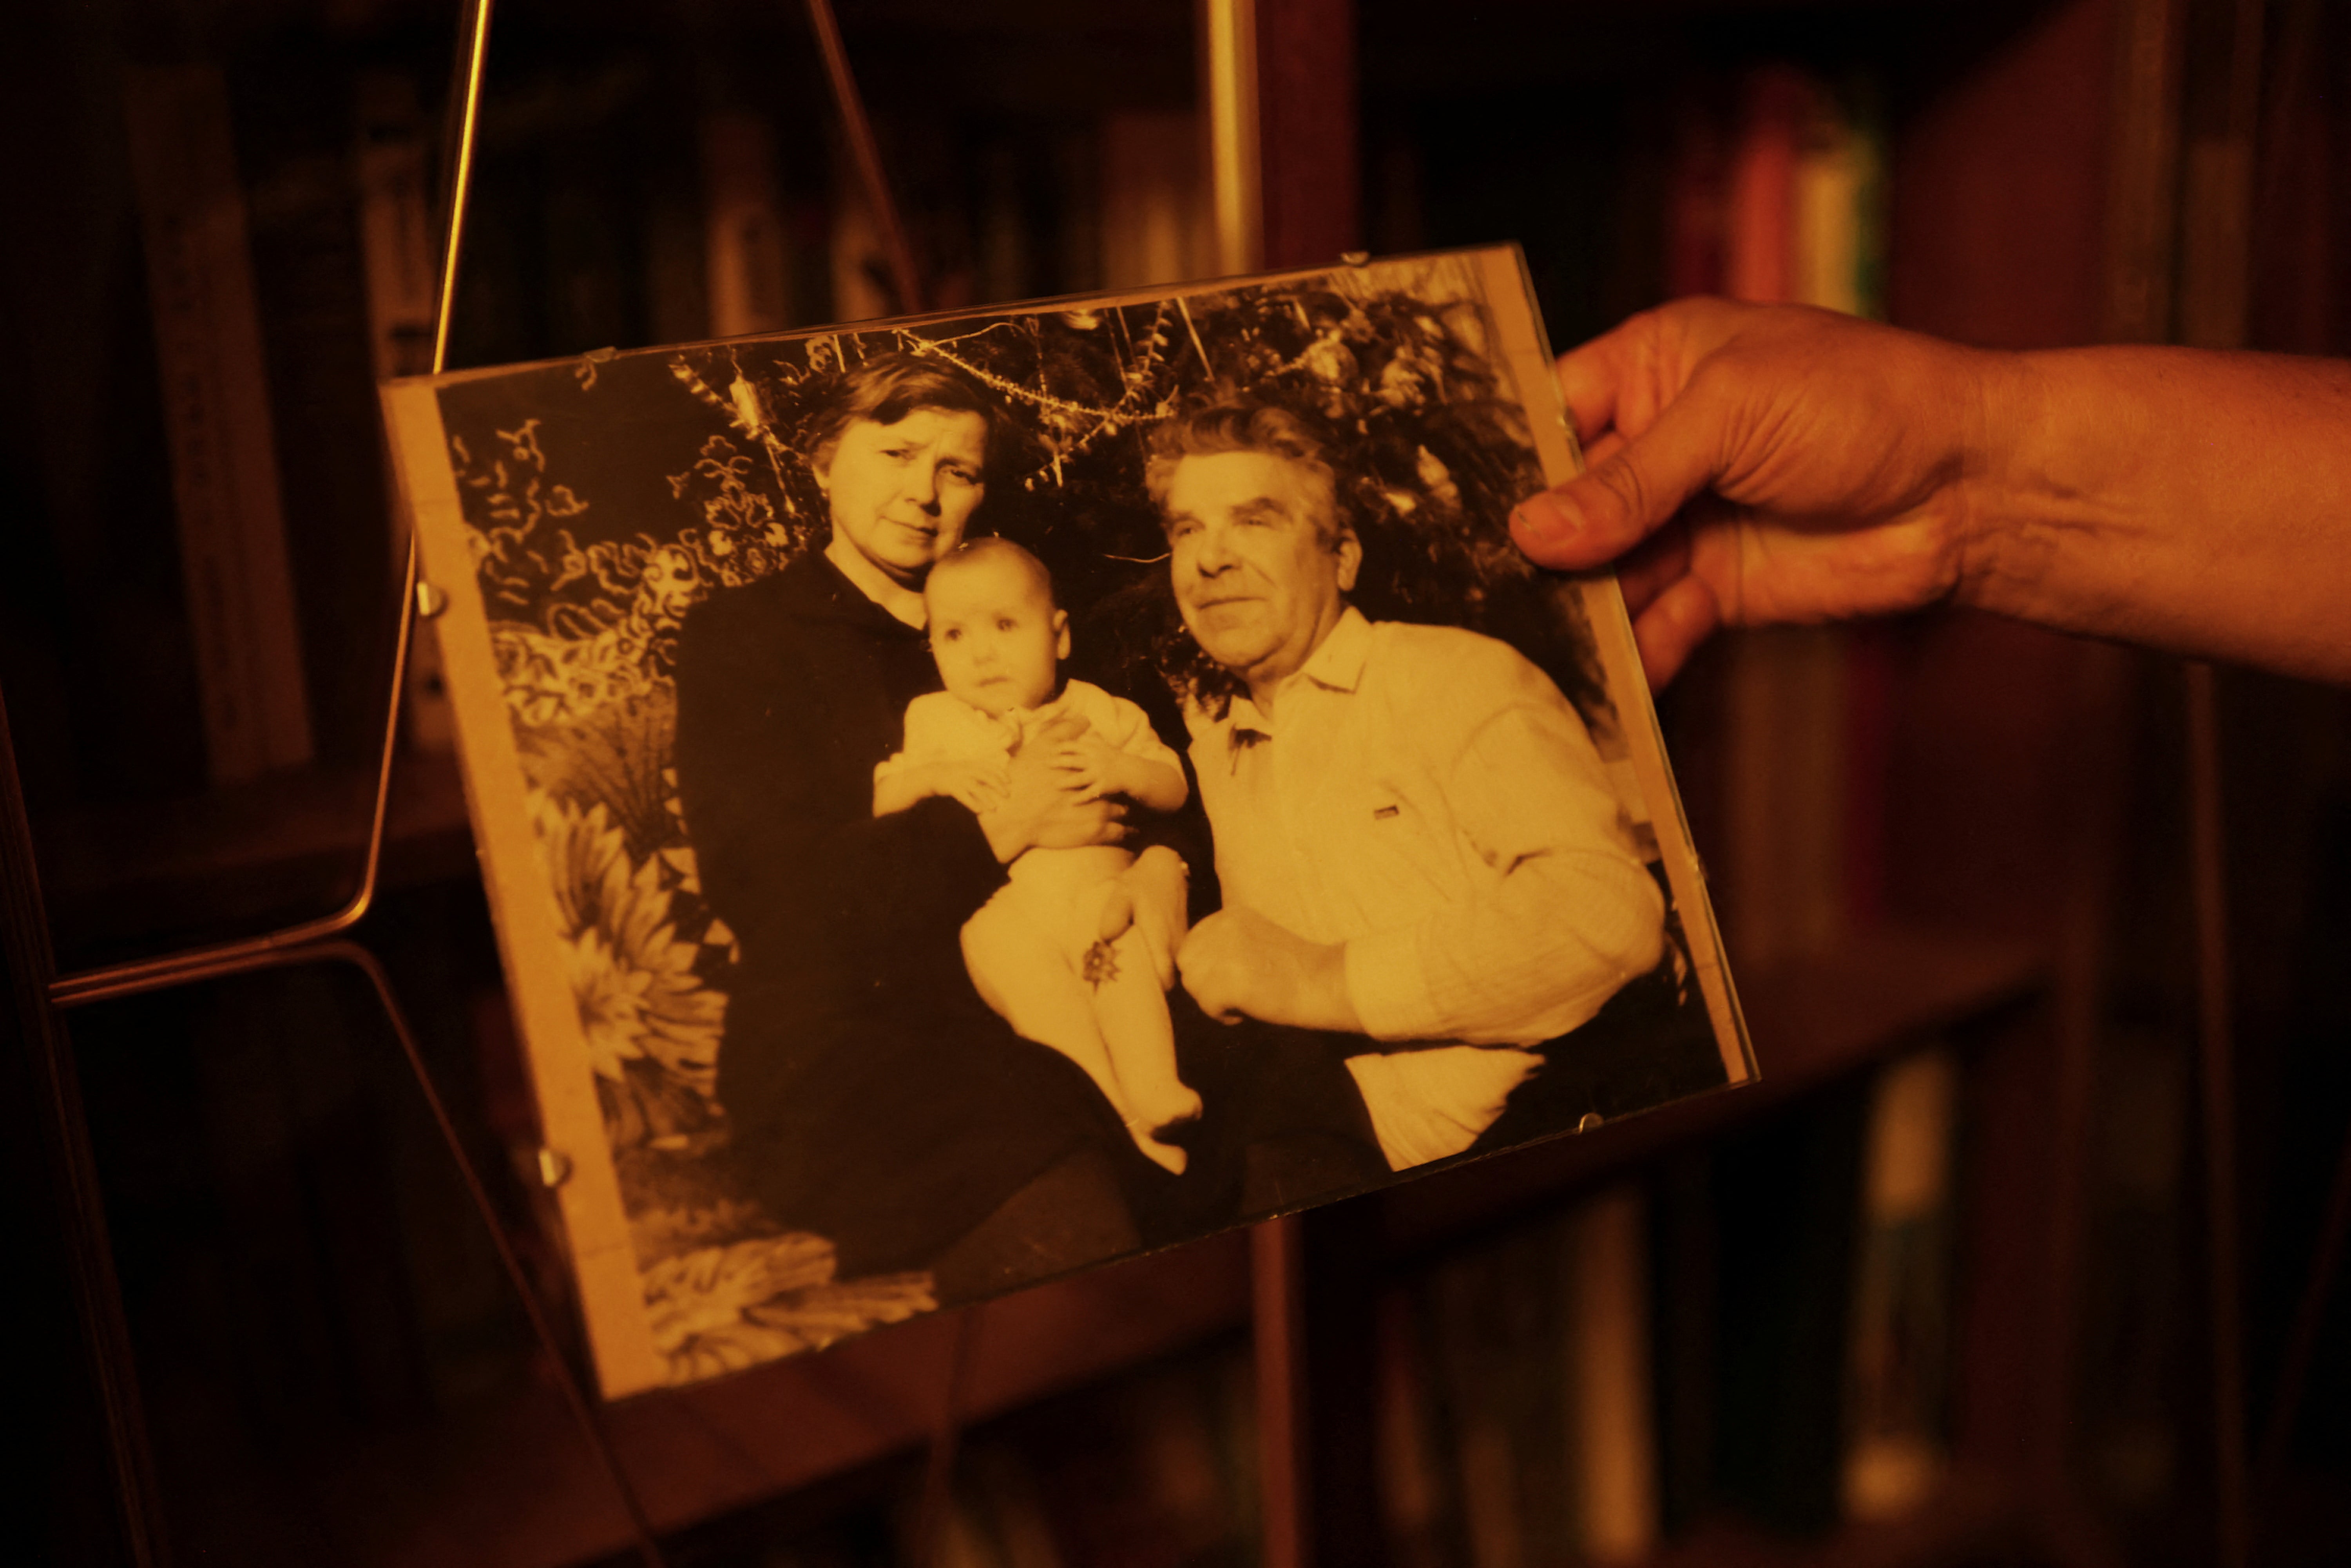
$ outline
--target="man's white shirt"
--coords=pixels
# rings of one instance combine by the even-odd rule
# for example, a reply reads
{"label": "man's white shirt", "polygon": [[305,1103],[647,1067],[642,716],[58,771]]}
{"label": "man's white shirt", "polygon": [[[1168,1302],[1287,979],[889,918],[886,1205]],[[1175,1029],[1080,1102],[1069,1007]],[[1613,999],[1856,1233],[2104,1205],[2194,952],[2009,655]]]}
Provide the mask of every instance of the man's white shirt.
{"label": "man's white shirt", "polygon": [[1369,1036],[1388,1046],[1348,1060],[1392,1169],[1461,1153],[1499,1115],[1505,1098],[1540,1061],[1527,1050],[1583,1024],[1628,980],[1652,967],[1662,951],[1663,898],[1636,852],[1602,760],[1582,720],[1548,676],[1507,644],[1461,629],[1370,622],[1351,607],[1302,668],[1274,693],[1270,715],[1243,696],[1219,719],[1191,712],[1192,752],[1227,906],[1245,906],[1312,942],[1344,945],[1347,992]]}

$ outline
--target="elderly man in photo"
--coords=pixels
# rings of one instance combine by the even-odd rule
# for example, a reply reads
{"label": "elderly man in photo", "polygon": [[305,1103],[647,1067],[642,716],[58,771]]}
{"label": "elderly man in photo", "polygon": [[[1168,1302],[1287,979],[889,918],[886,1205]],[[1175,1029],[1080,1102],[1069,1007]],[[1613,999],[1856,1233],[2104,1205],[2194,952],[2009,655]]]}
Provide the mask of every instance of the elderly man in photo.
{"label": "elderly man in photo", "polygon": [[1537,1104],[1551,1054],[1574,1051],[1570,1034],[1661,958],[1664,908],[1660,890],[1635,851],[1586,727],[1550,678],[1506,643],[1461,629],[1370,621],[1350,604],[1364,549],[1340,508],[1334,471],[1322,444],[1301,420],[1278,408],[1241,401],[1211,407],[1161,427],[1145,476],[1167,528],[1175,598],[1199,646],[1247,688],[1222,712],[1193,705],[1191,752],[1213,838],[1224,906],[1192,930],[1178,956],[1183,984],[1209,1016],[1335,1032],[1350,1071],[1392,1170],[1552,1130],[1514,1113]]}

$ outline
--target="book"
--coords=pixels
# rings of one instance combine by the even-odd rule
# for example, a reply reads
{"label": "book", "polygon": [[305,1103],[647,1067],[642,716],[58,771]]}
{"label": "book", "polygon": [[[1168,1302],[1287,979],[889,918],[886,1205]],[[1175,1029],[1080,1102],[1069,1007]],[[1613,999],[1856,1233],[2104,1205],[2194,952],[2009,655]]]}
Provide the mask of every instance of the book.
{"label": "book", "polygon": [[[412,81],[395,73],[368,73],[356,83],[353,163],[371,365],[377,382],[431,372],[438,308],[438,267],[424,136]],[[421,617],[413,627],[403,695],[404,735],[422,751],[446,752],[455,747],[455,731],[435,629]],[[403,529],[392,528],[393,581],[402,580],[409,542]]]}
{"label": "book", "polygon": [[1855,1292],[1846,1360],[1847,1413],[1842,1490],[1844,1514],[1856,1519],[1893,1518],[1910,1511],[1932,1495],[1949,1462],[1945,1424],[1950,1350],[1954,1146],[1959,1069],[1949,1046],[1922,1049],[1879,1070],[1873,1086],[1865,1135]]}
{"label": "book", "polygon": [[2095,1124],[2079,1376],[2082,1448],[2089,1480],[2103,1501],[2126,1518],[2157,1516],[2194,1462],[2191,1435],[2207,1410],[2180,1373],[2195,1331],[2182,1303],[2189,1298],[2191,1059],[2184,1041],[2154,1030],[2116,1029],[2101,1053],[2098,1108]]}
{"label": "book", "polygon": [[1653,1552],[1660,1536],[1660,1512],[1650,1285],[1649,1206],[1643,1187],[1626,1183],[1585,1200],[1567,1219],[1562,1252],[1567,1269],[1566,1363],[1573,1493],[1580,1500],[1579,1558],[1595,1563],[1637,1563]]}
{"label": "book", "polygon": [[1200,126],[1190,111],[1122,110],[1105,116],[1100,129],[1102,275],[1105,287],[1123,288],[1176,283],[1212,273],[1207,192],[1200,175]]}
{"label": "book", "polygon": [[772,130],[763,116],[739,110],[707,113],[702,120],[700,143],[706,273],[706,329],[690,335],[725,338],[781,329],[789,326],[790,238],[784,201],[777,179]]}
{"label": "book", "polygon": [[1452,1491],[1443,1472],[1441,1426],[1426,1342],[1426,1321],[1416,1291],[1397,1288],[1384,1292],[1377,1305],[1374,1333],[1378,1431],[1376,1458],[1381,1527],[1388,1556],[1398,1568],[1437,1568],[1455,1560],[1448,1538]]}
{"label": "book", "polygon": [[[1832,627],[1780,626],[1739,632],[1725,654],[1726,904],[1734,946],[1743,960],[1768,968],[1831,950],[1855,925],[1875,915],[1881,865],[1890,651],[1882,636]],[[1776,64],[1754,70],[1743,84],[1739,125],[1725,165],[1722,276],[1726,292],[1754,302],[1809,304],[1860,315],[1881,312],[1885,190],[1883,137],[1865,80],[1841,93],[1813,75]],[[1686,131],[1685,183],[1698,193],[1707,164],[1703,134]],[[1700,232],[1698,218],[1677,218],[1677,231]],[[1677,242],[1695,259],[1697,239]]]}
{"label": "book", "polygon": [[214,783],[241,782],[309,761],[313,747],[294,585],[289,562],[243,191],[232,142],[226,91],[217,68],[202,65],[127,67],[121,89],[152,305],[181,556],[210,768]]}
{"label": "book", "polygon": [[1575,1407],[1569,1382],[1573,1332],[1562,1295],[1567,1281],[1561,1228],[1552,1221],[1449,1259],[1433,1271],[1424,1289],[1437,1396],[1446,1439],[1442,1459],[1458,1508],[1458,1535],[1472,1568],[1513,1568],[1562,1560],[1573,1549],[1583,1500],[1573,1448]]}
{"label": "book", "polygon": [[1714,1505],[1780,1530],[1808,1534],[1828,1530],[1843,1514],[1843,1462],[1846,1447],[1844,1368],[1851,1331],[1866,1097],[1857,1086],[1827,1091],[1798,1109],[1718,1144],[1709,1159],[1718,1288],[1714,1362]]}

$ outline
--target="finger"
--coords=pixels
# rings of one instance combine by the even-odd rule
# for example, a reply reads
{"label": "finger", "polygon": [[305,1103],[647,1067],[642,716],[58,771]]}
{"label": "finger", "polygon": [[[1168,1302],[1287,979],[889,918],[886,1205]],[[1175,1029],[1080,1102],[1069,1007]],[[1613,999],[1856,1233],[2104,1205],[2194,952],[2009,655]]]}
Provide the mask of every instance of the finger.
{"label": "finger", "polygon": [[1725,413],[1719,401],[1692,391],[1670,402],[1649,430],[1608,458],[1566,484],[1526,499],[1510,515],[1511,532],[1524,552],[1540,564],[1571,570],[1591,569],[1614,559],[1667,521],[1691,497],[1708,486],[1721,473]]}
{"label": "finger", "polygon": [[1612,459],[1626,444],[1625,436],[1612,429],[1583,446],[1583,466],[1588,468]]}
{"label": "finger", "polygon": [[1661,689],[1678,673],[1693,652],[1720,624],[1719,608],[1710,587],[1698,578],[1686,575],[1667,589],[1635,620],[1634,630],[1645,673],[1653,690]]}
{"label": "finger", "polygon": [[1581,440],[1593,441],[1613,426],[1617,408],[1619,389],[1635,360],[1635,335],[1648,329],[1636,317],[1560,356],[1555,366],[1557,383]]}
{"label": "finger", "polygon": [[1687,527],[1678,522],[1661,530],[1626,554],[1617,565],[1617,578],[1629,614],[1637,618],[1652,602],[1689,571],[1690,547]]}

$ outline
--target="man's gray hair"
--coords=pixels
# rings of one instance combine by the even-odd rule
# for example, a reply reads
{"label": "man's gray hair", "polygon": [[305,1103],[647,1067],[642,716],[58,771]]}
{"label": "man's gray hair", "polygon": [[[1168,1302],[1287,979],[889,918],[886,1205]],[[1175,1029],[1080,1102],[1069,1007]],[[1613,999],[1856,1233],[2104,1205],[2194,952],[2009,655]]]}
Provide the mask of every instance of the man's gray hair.
{"label": "man's gray hair", "polygon": [[1318,507],[1313,521],[1319,542],[1334,548],[1346,526],[1341,512],[1336,468],[1331,458],[1329,443],[1301,417],[1285,409],[1251,398],[1238,398],[1205,405],[1161,423],[1150,434],[1144,476],[1146,492],[1164,519],[1175,471],[1183,459],[1249,452],[1278,455],[1296,464],[1311,475]]}

